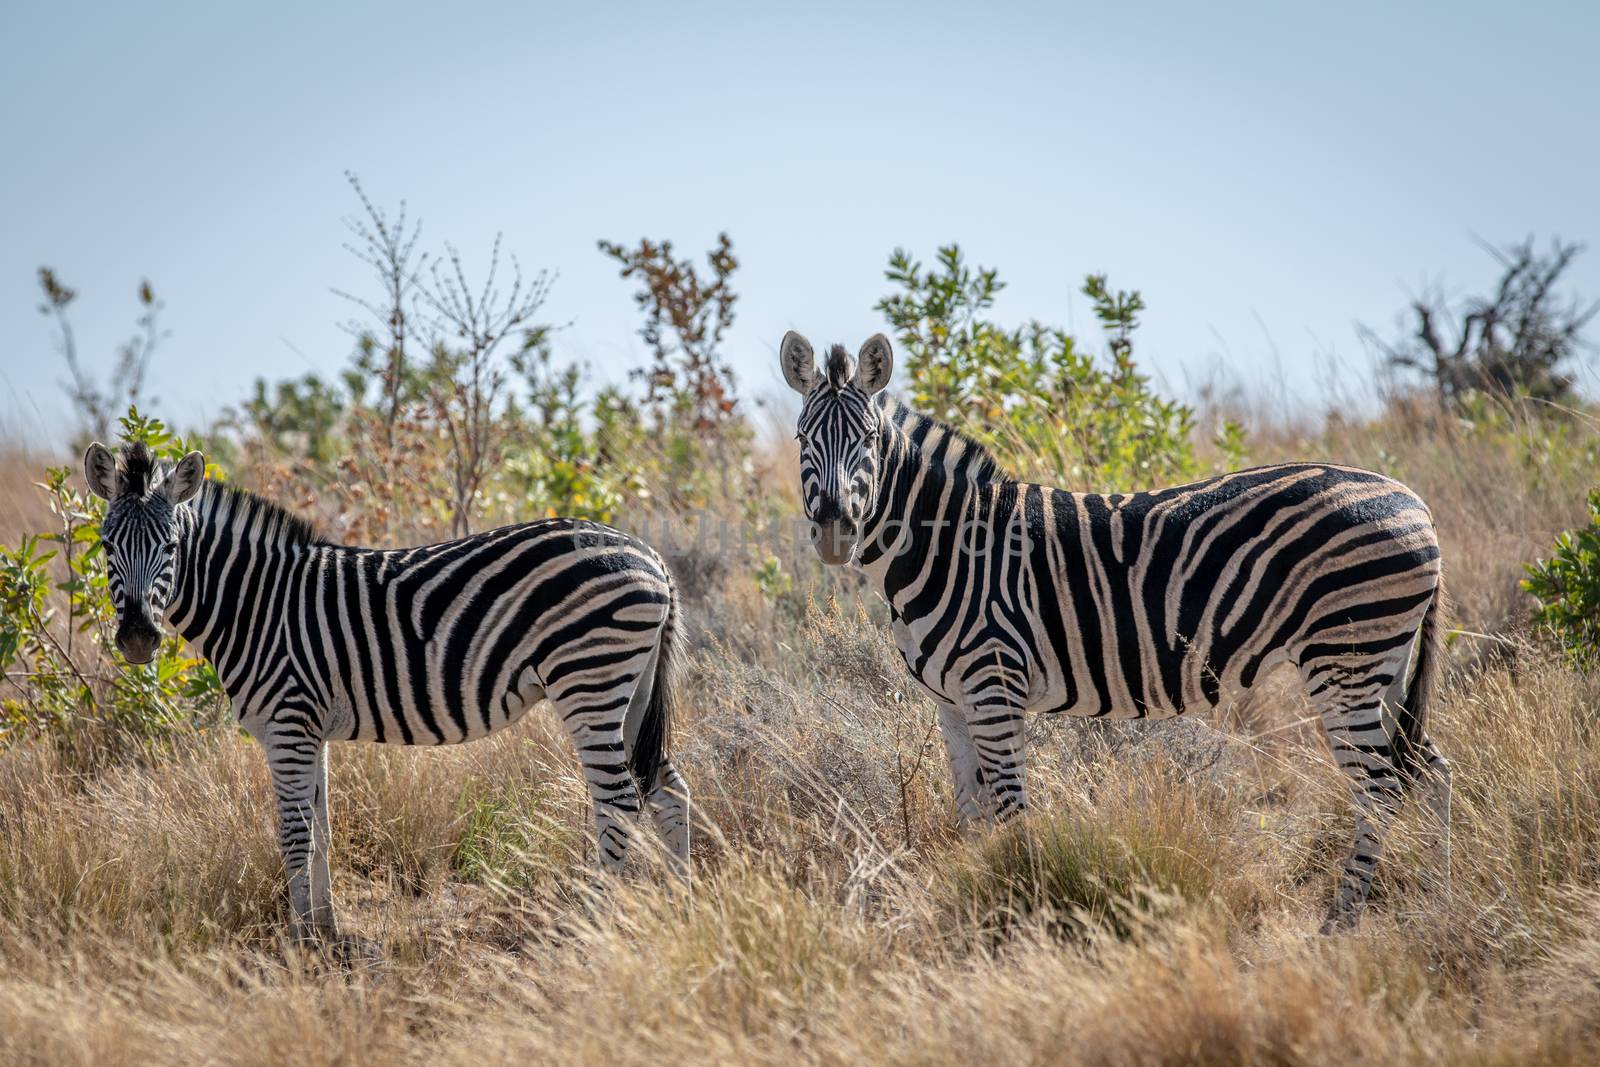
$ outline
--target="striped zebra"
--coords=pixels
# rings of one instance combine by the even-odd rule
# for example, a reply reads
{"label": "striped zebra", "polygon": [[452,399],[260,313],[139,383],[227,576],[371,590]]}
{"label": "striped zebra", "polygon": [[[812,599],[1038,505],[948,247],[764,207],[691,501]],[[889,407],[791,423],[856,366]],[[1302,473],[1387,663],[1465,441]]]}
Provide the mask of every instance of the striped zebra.
{"label": "striped zebra", "polygon": [[667,755],[672,714],[677,603],[674,582],[660,557],[644,543],[602,525],[563,518],[502,528],[427,547],[390,550],[345,547],[320,540],[307,522],[248,492],[204,479],[204,456],[192,451],[174,466],[158,462],[141,443],[123,448],[121,463],[99,442],[85,453],[84,470],[89,489],[109,502],[101,528],[116,619],[115,643],[131,664],[150,662],[162,638],[162,617],[213,665],[241,725],[261,744],[271,772],[295,938],[338,938],[330,875],[327,741],[356,740],[414,745],[449,744],[481,738],[514,722],[541,699],[548,699],[577,749],[591,799],[602,867],[620,869],[642,796],[679,876],[688,877],[688,789]]}
{"label": "striped zebra", "polygon": [[890,344],[881,334],[868,339],[855,359],[836,345],[820,370],[807,340],[790,331],[779,348],[784,379],[804,397],[798,421],[802,497],[817,552],[828,565],[855,561],[890,608],[894,638],[911,673],[936,701],[961,816],[1005,818],[1026,808],[1024,713],[1031,710],[1094,717],[1161,718],[1210,708],[1248,688],[1279,662],[1294,665],[1355,796],[1357,832],[1328,916],[1328,929],[1351,924],[1369,894],[1385,829],[1408,785],[1428,777],[1442,836],[1448,832],[1449,767],[1425,731],[1444,601],[1439,550],[1430,512],[1411,490],[1378,474],[1330,464],[1292,463],[1235,472],[1168,489],[1113,495],[1075,493],[1011,479],[981,445],[884,395],[894,365]]}

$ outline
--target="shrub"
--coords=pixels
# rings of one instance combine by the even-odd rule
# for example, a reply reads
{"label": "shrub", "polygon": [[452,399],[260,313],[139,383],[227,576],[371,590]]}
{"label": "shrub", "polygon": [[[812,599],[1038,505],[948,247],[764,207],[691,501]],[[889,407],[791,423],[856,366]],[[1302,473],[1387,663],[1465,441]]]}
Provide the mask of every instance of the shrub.
{"label": "shrub", "polygon": [[[11,693],[0,699],[0,745],[29,735],[50,734],[75,743],[81,748],[141,749],[167,741],[178,731],[216,720],[222,707],[222,689],[214,671],[191,653],[178,638],[169,636],[150,665],[130,666],[115,648],[112,625],[114,618],[99,527],[106,506],[103,501],[70,488],[71,467],[50,468],[41,486],[60,525],[57,529],[24,536],[15,547],[0,546],[0,666]],[[134,407],[121,421],[124,442],[142,441],[164,459],[179,459],[193,444],[171,434],[159,420],[143,418]]]}
{"label": "shrub", "polygon": [[1586,670],[1594,666],[1600,653],[1600,490],[1591,490],[1587,499],[1589,521],[1587,526],[1559,534],[1551,558],[1538,560],[1527,566],[1528,577],[1522,582],[1523,589],[1535,598],[1534,620],[1548,632],[1574,665]]}
{"label": "shrub", "polygon": [[[597,244],[601,252],[622,266],[619,276],[639,282],[633,299],[646,318],[638,333],[651,351],[651,363],[630,373],[645,385],[644,405],[650,414],[654,452],[664,493],[671,504],[681,508],[705,506],[714,490],[727,499],[735,485],[734,474],[748,473],[751,432],[739,403],[735,376],[721,348],[726,334],[734,321],[737,295],[730,282],[739,265],[726,232],[706,255],[705,276],[690,258],[675,259],[672,241],[641,240],[636,250],[603,240]],[[746,477],[742,488],[757,489],[754,478]]]}
{"label": "shrub", "polygon": [[649,495],[635,457],[644,435],[636,407],[614,388],[601,389],[587,406],[580,395],[584,381],[583,369],[575,365],[556,366],[546,342],[513,357],[512,362],[526,383],[526,398],[510,400],[506,419],[520,429],[507,449],[504,477],[508,489],[522,497],[533,514],[575,517],[613,523],[629,501]]}
{"label": "shrub", "polygon": [[[1112,291],[1103,275],[1089,275],[1083,288],[1109,337],[1109,365],[1103,365],[1064,330],[1035,321],[1009,331],[986,318],[1003,286],[994,269],[969,269],[958,245],[940,247],[936,265],[928,270],[902,250],[893,252],[886,278],[901,288],[875,305],[888,317],[905,360],[912,404],[991,445],[1019,473],[1069,481],[1075,489],[1125,489],[1192,476],[1199,468],[1191,440],[1196,422],[1192,408],[1157,395],[1132,358],[1132,336],[1145,303],[1137,291]],[[1219,434],[1219,451],[1231,458],[1241,453],[1239,429],[1226,423]]]}

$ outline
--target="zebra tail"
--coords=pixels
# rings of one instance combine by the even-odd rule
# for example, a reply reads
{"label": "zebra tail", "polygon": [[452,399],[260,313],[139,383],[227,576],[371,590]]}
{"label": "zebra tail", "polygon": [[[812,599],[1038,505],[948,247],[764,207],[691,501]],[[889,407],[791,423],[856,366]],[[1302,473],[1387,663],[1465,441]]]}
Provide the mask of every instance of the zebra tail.
{"label": "zebra tail", "polygon": [[660,767],[671,747],[672,722],[674,714],[678,648],[678,597],[675,585],[671,583],[667,615],[659,635],[651,693],[629,756],[630,768],[642,794],[648,794],[654,785]]}
{"label": "zebra tail", "polygon": [[1420,639],[1414,670],[1408,684],[1403,705],[1397,712],[1397,734],[1395,748],[1395,763],[1404,787],[1420,782],[1424,770],[1422,742],[1426,736],[1427,718],[1435,690],[1440,667],[1446,605],[1446,591],[1441,577],[1420,628]]}

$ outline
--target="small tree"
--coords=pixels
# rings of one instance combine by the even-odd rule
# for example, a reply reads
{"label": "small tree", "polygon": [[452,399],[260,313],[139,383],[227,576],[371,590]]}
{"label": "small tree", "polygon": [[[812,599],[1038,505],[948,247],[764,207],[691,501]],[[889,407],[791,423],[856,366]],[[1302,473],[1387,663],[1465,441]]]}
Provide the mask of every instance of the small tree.
{"label": "small tree", "polygon": [[644,238],[634,250],[606,240],[597,243],[601,251],[621,265],[620,276],[640,281],[633,299],[646,315],[639,333],[651,350],[652,365],[632,372],[646,385],[645,406],[652,411],[669,465],[668,481],[680,505],[696,494],[683,488],[703,484],[703,469],[714,465],[724,495],[729,487],[729,467],[745,429],[737,398],[735,376],[722,355],[721,344],[734,319],[735,294],[730,281],[738,266],[728,235],[723,232],[705,258],[710,275],[703,278],[691,259],[674,259],[671,241],[654,243]]}
{"label": "small tree", "polygon": [[653,365],[632,372],[646,383],[646,404],[688,423],[700,434],[712,438],[736,415],[735,375],[722,357],[719,346],[732,323],[737,296],[730,283],[737,266],[727,233],[721,233],[717,245],[706,254],[711,277],[703,280],[691,259],[674,260],[672,243],[641,240],[637,249],[629,250],[616,243],[599,241],[600,250],[622,265],[622,278],[638,278],[641,285],[634,298],[647,317],[639,332],[651,350]]}
{"label": "small tree", "polygon": [[1391,365],[1430,377],[1442,404],[1458,407],[1471,392],[1562,401],[1570,397],[1574,377],[1566,370],[1584,347],[1583,330],[1600,309],[1600,301],[1589,303],[1575,296],[1564,297],[1557,292],[1558,282],[1585,246],[1554,241],[1547,253],[1537,252],[1532,238],[1503,250],[1487,248],[1503,267],[1501,276],[1491,295],[1470,297],[1452,307],[1437,291],[1414,300],[1410,308],[1411,334],[1392,342],[1382,341],[1369,327],[1359,329]]}
{"label": "small tree", "polygon": [[431,311],[432,357],[429,376],[431,409],[450,441],[453,534],[459,536],[468,532],[474,502],[483,482],[502,457],[504,437],[501,404],[505,375],[496,355],[507,338],[515,336],[520,351],[539,348],[552,328],[532,322],[548,295],[552,277],[545,270],[526,278],[515,256],[509,256],[512,277],[508,288],[500,288],[501,237],[497,234],[482,287],[476,290],[468,283],[458,250],[447,244],[448,267],[436,259],[432,266],[432,282],[419,287],[421,302]]}
{"label": "small tree", "polygon": [[408,224],[406,203],[402,200],[394,217],[371,201],[356,174],[347,171],[345,176],[363,207],[364,215],[343,220],[355,241],[345,245],[346,250],[371,268],[381,288],[381,298],[370,299],[335,289],[335,293],[364,309],[379,328],[375,333],[371,324],[353,320],[345,326],[357,339],[356,371],[362,376],[378,375],[382,393],[376,407],[382,417],[387,445],[393,446],[394,425],[410,392],[415,391],[417,378],[408,357],[407,342],[412,333],[409,309],[416,299],[427,255],[416,250],[421,231],[420,220]]}
{"label": "small tree", "polygon": [[40,266],[38,276],[44,299],[38,311],[54,320],[57,331],[57,347],[66,362],[71,381],[62,383],[85,430],[99,441],[110,438],[114,420],[124,408],[137,403],[143,392],[151,358],[159,342],[168,335],[159,328],[159,314],[164,305],[155,295],[150,283],[143,279],[136,290],[141,309],[137,322],[137,333],[119,347],[107,385],[103,387],[97,384],[81,364],[68,308],[78,296],[77,291],[61,282],[52,268]]}
{"label": "small tree", "polygon": [[994,269],[968,267],[958,245],[940,247],[934,266],[926,268],[901,249],[893,253],[885,276],[900,289],[877,303],[894,330],[913,404],[995,448],[1015,469],[1049,478],[1066,477],[1082,488],[1129,488],[1193,473],[1197,467],[1190,438],[1195,424],[1192,409],[1154,393],[1134,362],[1132,336],[1145,303],[1138,291],[1112,291],[1103,275],[1089,275],[1083,287],[1108,335],[1109,366],[1103,366],[1063,330],[1036,321],[1008,330],[986,317],[1003,285]]}
{"label": "small tree", "polygon": [[1550,635],[1573,663],[1581,669],[1590,669],[1600,661],[1600,490],[1592,490],[1587,499],[1589,521],[1585,527],[1559,535],[1550,558],[1537,560],[1526,568],[1528,576],[1522,583],[1523,589],[1535,598],[1534,622]]}
{"label": "small tree", "polygon": [[[408,471],[422,441],[435,434],[449,443],[443,479],[452,534],[469,532],[481,488],[502,458],[506,427],[504,350],[508,339],[518,354],[541,347],[553,328],[533,321],[547,297],[554,277],[547,270],[525,275],[515,255],[503,255],[502,235],[496,235],[481,285],[472,285],[458,249],[447,243],[442,257],[418,249],[422,222],[410,219],[404,200],[392,215],[372,201],[355,175],[346,174],[364,213],[345,222],[355,240],[344,247],[373,271],[379,293],[372,298],[334,290],[367,312],[370,320],[346,324],[357,337],[357,352],[344,381],[350,400],[348,429],[349,462],[363,473],[363,482],[392,491],[389,472]],[[278,405],[261,408],[278,419],[328,415],[330,408],[310,381],[278,386]],[[252,410],[265,434],[273,421]],[[368,400],[369,384],[376,378],[378,397]],[[264,383],[257,383],[258,400],[267,396]],[[308,413],[302,400],[317,402]]]}

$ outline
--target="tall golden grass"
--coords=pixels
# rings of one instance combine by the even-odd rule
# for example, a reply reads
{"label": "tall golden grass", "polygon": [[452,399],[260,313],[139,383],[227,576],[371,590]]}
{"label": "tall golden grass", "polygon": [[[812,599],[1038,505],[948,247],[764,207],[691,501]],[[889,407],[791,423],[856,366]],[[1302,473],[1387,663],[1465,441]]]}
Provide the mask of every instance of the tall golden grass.
{"label": "tall golden grass", "polygon": [[[959,830],[931,710],[908,685],[875,611],[836,580],[833,599],[773,596],[760,592],[744,562],[702,569],[688,619],[695,636],[677,745],[698,809],[697,883],[686,895],[645,855],[627,880],[597,887],[588,862],[587,807],[571,753],[556,726],[539,716],[484,742],[441,751],[335,746],[332,771],[335,889],[347,926],[384,944],[383,962],[350,966],[285,945],[267,772],[251,741],[228,728],[199,735],[158,759],[86,772],[41,741],[0,752],[0,1063],[179,1063],[950,1063],[1593,1063],[1600,1036],[1600,682],[1577,675],[1520,629],[1519,567],[1581,513],[1589,439],[1542,452],[1529,426],[1477,433],[1445,422],[1398,418],[1257,438],[1257,456],[1313,455],[1387,469],[1419,490],[1437,516],[1461,626],[1435,715],[1435,735],[1457,769],[1449,867],[1414,810],[1403,813],[1364,923],[1348,936],[1315,932],[1351,825],[1343,784],[1291,687],[1279,685],[1207,724],[1032,724],[1035,814],[998,832]],[[6,538],[41,516],[7,488]],[[16,457],[0,464],[8,488],[27,483]]]}

